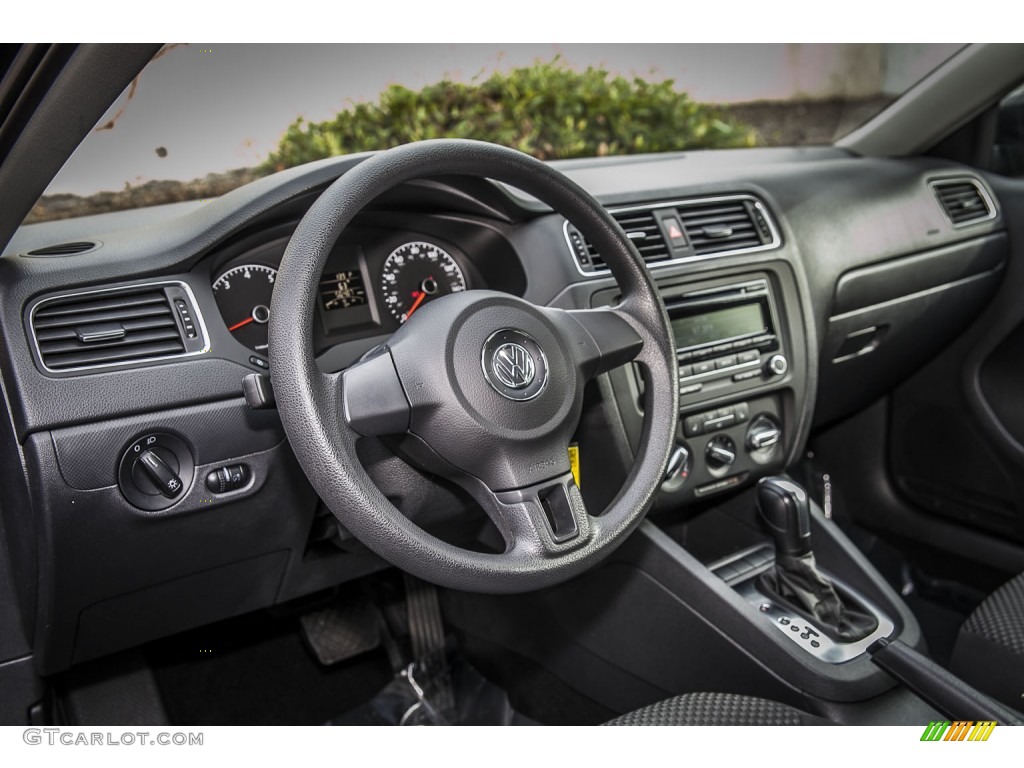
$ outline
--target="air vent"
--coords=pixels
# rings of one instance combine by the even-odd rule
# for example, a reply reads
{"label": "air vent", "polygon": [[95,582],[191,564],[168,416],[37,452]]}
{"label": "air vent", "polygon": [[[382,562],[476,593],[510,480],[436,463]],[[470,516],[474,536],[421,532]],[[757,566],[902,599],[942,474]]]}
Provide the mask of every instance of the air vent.
{"label": "air vent", "polygon": [[89,292],[43,299],[30,311],[31,327],[42,365],[48,372],[62,372],[157,360],[201,352],[205,347],[205,332],[190,291],[180,282]]}
{"label": "air vent", "polygon": [[931,185],[944,212],[955,228],[995,218],[995,210],[987,193],[977,180],[966,177],[932,182]]}
{"label": "air vent", "polygon": [[54,245],[32,250],[26,253],[25,256],[36,257],[59,257],[80,254],[91,250],[97,247],[97,243],[89,241],[80,241]]}
{"label": "air vent", "polygon": [[697,256],[761,247],[772,240],[772,234],[767,224],[748,199],[722,199],[685,206],[679,209],[684,229],[694,251]]}
{"label": "air vent", "polygon": [[[611,214],[637,248],[647,264],[670,259],[670,252],[652,210],[610,211]],[[579,232],[570,225],[567,230],[570,245],[583,268],[589,271],[606,270],[604,260],[591,243],[585,240]]]}
{"label": "air vent", "polygon": [[[734,253],[775,248],[781,243],[762,203],[749,195],[727,195],[721,197],[658,203],[609,211],[636,246],[647,264],[653,267],[701,258],[711,255],[721,256]],[[587,274],[607,271],[602,257],[574,226],[566,222],[564,228],[565,237],[582,273]]]}

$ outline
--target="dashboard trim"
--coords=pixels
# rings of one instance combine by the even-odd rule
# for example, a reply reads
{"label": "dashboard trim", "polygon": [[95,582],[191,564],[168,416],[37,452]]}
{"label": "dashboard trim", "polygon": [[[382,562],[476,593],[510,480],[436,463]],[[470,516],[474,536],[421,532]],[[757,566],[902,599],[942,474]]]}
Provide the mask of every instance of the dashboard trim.
{"label": "dashboard trim", "polygon": [[[212,349],[209,335],[201,307],[190,285],[185,280],[164,280],[135,283],[113,287],[105,287],[44,297],[32,303],[27,311],[28,329],[36,362],[45,373],[61,376],[70,373],[137,366],[151,363],[177,360],[209,353]],[[34,319],[38,309],[47,304],[58,300],[90,295],[143,288],[155,288],[175,285],[183,290],[191,303],[203,344],[202,348],[196,351],[116,362],[56,369],[52,369],[45,364],[36,335]]]}
{"label": "dashboard trim", "polygon": [[[744,193],[736,193],[716,196],[663,201],[638,205],[607,208],[609,214],[627,213],[656,210],[664,208],[675,208],[739,200],[749,200],[764,218],[772,237],[771,242],[759,246],[721,251],[709,254],[686,256],[647,264],[649,271],[672,266],[721,258],[778,249],[783,243],[773,218],[766,205],[755,195]],[[612,274],[609,269],[584,270],[576,257],[568,230],[570,223],[567,218],[562,225],[563,237],[568,248],[572,262],[578,272],[586,278],[604,276]]]}

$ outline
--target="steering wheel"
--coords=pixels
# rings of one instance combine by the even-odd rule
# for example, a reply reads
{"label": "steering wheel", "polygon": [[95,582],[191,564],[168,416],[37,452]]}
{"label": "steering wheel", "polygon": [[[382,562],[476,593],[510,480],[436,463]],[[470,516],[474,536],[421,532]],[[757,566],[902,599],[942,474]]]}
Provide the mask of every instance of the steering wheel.
{"label": "steering wheel", "polygon": [[[640,523],[663,479],[677,424],[678,390],[675,348],[664,306],[639,253],[595,198],[558,171],[518,151],[483,142],[460,140],[434,140],[405,145],[374,155],[345,173],[318,198],[295,230],[281,262],[273,295],[269,333],[273,385],[281,419],[296,457],[315,489],[346,529],[384,559],[421,579],[460,590],[499,593],[523,592],[554,584],[580,573],[611,552]],[[615,307],[574,311],[538,306],[512,295],[482,290],[454,293],[424,304],[389,340],[340,373],[321,373],[314,359],[312,334],[318,283],[331,249],[355,215],[382,193],[409,180],[442,175],[479,176],[504,182],[531,194],[571,220],[597,248],[621,288],[622,301]],[[592,377],[633,360],[644,375],[644,425],[634,463],[620,492],[601,515],[589,515],[571,473],[567,449],[581,414],[583,386]],[[413,524],[380,492],[360,463],[355,445],[360,438],[402,435],[403,450],[419,465],[466,488],[493,521],[507,545],[502,553],[477,552],[446,543]]]}

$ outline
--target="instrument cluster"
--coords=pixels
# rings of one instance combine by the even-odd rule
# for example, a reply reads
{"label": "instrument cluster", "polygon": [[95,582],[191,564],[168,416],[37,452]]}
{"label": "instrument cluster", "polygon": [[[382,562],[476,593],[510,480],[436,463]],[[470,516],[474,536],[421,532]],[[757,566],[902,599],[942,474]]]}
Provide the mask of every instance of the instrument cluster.
{"label": "instrument cluster", "polygon": [[[478,269],[461,249],[441,238],[415,233],[391,233],[376,231],[345,239],[334,248],[320,281],[317,306],[323,340],[330,340],[392,332],[426,304],[448,294],[483,287],[484,281]],[[266,356],[268,352],[268,327],[277,272],[288,238],[279,238],[235,257],[213,270],[212,290],[220,314],[228,331],[235,340],[257,354]]]}

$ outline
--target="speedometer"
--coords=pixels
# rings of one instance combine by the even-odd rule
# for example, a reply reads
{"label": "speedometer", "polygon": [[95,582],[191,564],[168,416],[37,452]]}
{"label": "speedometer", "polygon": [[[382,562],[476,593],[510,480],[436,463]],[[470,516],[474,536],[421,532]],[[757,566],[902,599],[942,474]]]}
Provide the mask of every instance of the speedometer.
{"label": "speedometer", "polygon": [[420,241],[406,243],[393,250],[384,263],[381,276],[381,293],[384,305],[388,311],[399,323],[403,323],[425,303],[444,295],[467,290],[466,280],[461,269],[449,253],[434,244]]}

